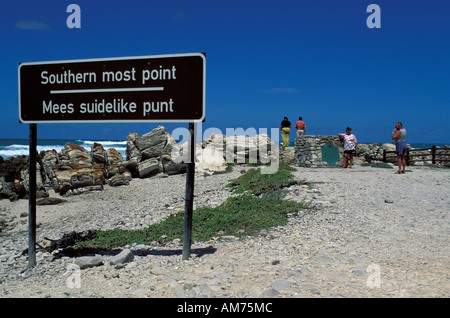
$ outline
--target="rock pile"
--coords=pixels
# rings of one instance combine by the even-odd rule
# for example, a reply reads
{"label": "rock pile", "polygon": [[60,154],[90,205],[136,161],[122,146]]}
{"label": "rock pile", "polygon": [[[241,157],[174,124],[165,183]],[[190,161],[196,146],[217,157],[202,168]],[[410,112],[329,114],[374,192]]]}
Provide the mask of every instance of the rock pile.
{"label": "rock pile", "polygon": [[210,137],[202,142],[201,147],[197,144],[196,157],[196,173],[201,174],[209,175],[226,171],[228,164],[255,163],[261,162],[266,163],[279,160],[278,155],[278,146],[271,140],[267,134],[261,134],[251,137],[244,135],[232,136],[228,136],[220,134],[211,134]]}
{"label": "rock pile", "polygon": [[267,134],[261,134],[250,137],[245,135],[233,136],[229,136],[218,134],[212,134],[209,138],[203,141],[202,148],[207,148],[216,149],[216,151],[221,152],[227,163],[243,163],[247,160],[250,162],[264,161],[266,162],[272,159],[275,152],[278,148]]}
{"label": "rock pile", "polygon": [[[95,142],[91,147],[91,151],[73,143],[67,143],[59,153],[55,150],[49,150],[43,151],[37,155],[37,173],[36,177],[37,198],[44,198],[49,196],[48,189],[52,189],[61,195],[80,194],[84,192],[103,189],[103,185],[107,184],[114,186],[127,184],[133,178],[127,168],[128,163],[123,161],[122,156],[114,149],[105,150],[101,144]],[[29,190],[28,156],[23,156],[9,158],[0,163],[0,198],[7,198],[13,201],[23,198],[27,198]]]}
{"label": "rock pile", "polygon": [[[17,157],[11,157],[4,160],[0,160],[0,199],[6,198],[12,201],[27,197],[28,189],[28,156],[19,156]],[[37,198],[47,197],[48,194],[43,185],[41,173],[38,173],[37,178]],[[40,171],[41,164],[37,162],[37,171]]]}
{"label": "rock pile", "polygon": [[389,151],[395,151],[395,146],[396,145],[387,143],[383,144],[377,143],[374,143],[370,144],[358,144],[358,149],[356,153],[358,158],[360,158],[361,161],[370,163],[373,161],[382,161],[383,159],[383,152],[384,150]]}
{"label": "rock pile", "polygon": [[112,186],[127,184],[132,178],[130,173],[126,168],[126,164],[123,160],[121,155],[114,149],[105,150],[101,144],[95,142],[91,147],[91,152],[87,151],[84,147],[71,143],[67,143],[59,154],[54,150],[43,151],[40,155],[42,161],[44,173],[44,184],[48,187],[52,187],[58,194],[65,195],[78,194],[89,191],[102,190],[104,184],[108,184]]}
{"label": "rock pile", "polygon": [[[48,197],[48,189],[52,189],[57,193],[63,196],[76,195],[86,192],[100,190],[106,185],[114,186],[127,185],[132,178],[165,177],[185,172],[188,159],[188,142],[179,146],[163,125],[158,127],[143,135],[131,132],[127,137],[126,160],[123,160],[122,155],[113,148],[106,149],[99,143],[92,143],[90,151],[74,143],[67,143],[59,153],[55,150],[42,151],[37,157],[37,198]],[[229,163],[239,163],[269,160],[277,148],[266,134],[257,135],[253,137],[243,136],[228,136],[212,134],[207,140],[196,144],[195,156],[196,164],[196,176],[203,176],[226,172]],[[14,200],[27,197],[28,189],[28,156],[21,156],[0,162],[0,198],[8,198]]]}
{"label": "rock pile", "polygon": [[[104,171],[104,164],[94,164],[90,153],[84,148],[78,145],[71,143],[67,143],[62,150],[60,154],[53,150],[47,151],[41,154],[44,162],[44,166],[50,167],[46,175],[48,182],[56,192],[62,195],[79,194],[88,191],[97,190],[101,190],[105,182]],[[46,160],[50,160],[53,165],[48,164]]]}
{"label": "rock pile", "polygon": [[133,176],[143,178],[159,175],[171,175],[185,172],[186,168],[181,151],[176,142],[163,126],[159,126],[152,131],[141,136],[135,133],[130,133],[127,137],[127,146],[126,150],[127,160],[129,163],[128,168]]}
{"label": "rock pile", "polygon": [[[173,138],[167,131],[165,127],[160,126],[146,134],[141,136],[133,132],[127,136],[127,160],[135,163],[135,168],[130,170],[133,176],[142,178],[154,176],[164,176],[186,172],[186,162],[188,162],[188,142],[178,146]],[[266,134],[255,135],[254,137],[243,136],[228,136],[217,134],[213,134],[201,143],[196,144],[195,153],[195,166],[196,176],[211,175],[217,173],[222,173],[226,171],[228,163],[243,163],[249,160],[254,160],[255,164],[258,160],[269,160],[274,148],[274,144]]]}

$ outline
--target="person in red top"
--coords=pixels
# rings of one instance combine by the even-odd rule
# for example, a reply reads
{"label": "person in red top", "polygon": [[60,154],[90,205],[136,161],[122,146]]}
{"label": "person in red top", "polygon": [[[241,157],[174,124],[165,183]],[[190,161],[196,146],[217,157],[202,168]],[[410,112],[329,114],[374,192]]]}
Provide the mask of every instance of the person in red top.
{"label": "person in red top", "polygon": [[306,128],[306,124],[303,122],[302,117],[299,117],[299,120],[296,122],[295,127],[297,130],[297,137],[302,136],[304,135]]}

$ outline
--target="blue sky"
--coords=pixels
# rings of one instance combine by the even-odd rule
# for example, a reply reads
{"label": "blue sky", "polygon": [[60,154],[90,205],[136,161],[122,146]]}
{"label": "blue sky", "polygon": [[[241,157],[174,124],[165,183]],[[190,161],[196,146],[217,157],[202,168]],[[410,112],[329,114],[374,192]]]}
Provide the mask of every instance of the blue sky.
{"label": "blue sky", "polygon": [[[217,127],[224,133],[227,128],[278,128],[284,115],[293,123],[302,115],[307,125],[307,134],[336,135],[350,126],[360,142],[387,142],[396,122],[401,120],[408,131],[408,142],[450,143],[450,0],[393,0],[239,1],[149,1],[139,0],[117,1],[52,0],[32,1],[15,0],[2,3],[0,14],[0,68],[2,83],[0,87],[0,138],[28,138],[28,125],[18,123],[17,63],[26,62],[164,54],[206,52],[206,121],[202,128]],[[145,133],[156,127],[155,123],[128,124],[38,124],[38,138],[109,139],[125,139],[129,132]],[[367,6],[373,2],[381,7],[381,29],[371,29],[366,26]],[[66,24],[68,4],[79,4],[81,11],[81,29],[69,29]],[[170,131],[188,124],[164,124]],[[293,128],[291,139],[296,136]]]}

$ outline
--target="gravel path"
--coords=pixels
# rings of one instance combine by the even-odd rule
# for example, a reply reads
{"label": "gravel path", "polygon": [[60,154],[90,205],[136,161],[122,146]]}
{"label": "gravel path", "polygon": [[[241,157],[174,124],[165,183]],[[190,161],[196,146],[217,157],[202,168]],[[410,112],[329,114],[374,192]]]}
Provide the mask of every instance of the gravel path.
{"label": "gravel path", "polygon": [[[192,257],[184,262],[181,258],[181,246],[178,240],[163,246],[157,244],[124,246],[134,254],[132,262],[112,266],[114,255],[121,250],[105,252],[101,257],[102,265],[72,272],[73,257],[54,258],[52,254],[38,250],[36,267],[27,271],[27,257],[20,254],[27,246],[27,201],[12,202],[0,200],[0,215],[12,225],[0,238],[0,296],[5,297],[448,297],[450,293],[449,274],[449,244],[450,170],[411,166],[405,175],[394,175],[395,170],[355,166],[351,169],[297,168],[294,173],[297,179],[312,182],[310,186],[297,185],[290,187],[286,199],[309,202],[314,208],[291,215],[289,225],[271,229],[257,236],[241,238],[226,236],[206,242],[192,243]],[[166,178],[133,180],[130,185],[65,198],[68,202],[54,206],[38,206],[37,242],[45,244],[44,237],[59,238],[66,232],[98,228],[140,228],[145,227],[184,206],[185,175],[177,175]],[[244,167],[238,166],[230,173],[196,179],[195,205],[218,205],[231,194],[222,188],[227,182],[239,176]]]}

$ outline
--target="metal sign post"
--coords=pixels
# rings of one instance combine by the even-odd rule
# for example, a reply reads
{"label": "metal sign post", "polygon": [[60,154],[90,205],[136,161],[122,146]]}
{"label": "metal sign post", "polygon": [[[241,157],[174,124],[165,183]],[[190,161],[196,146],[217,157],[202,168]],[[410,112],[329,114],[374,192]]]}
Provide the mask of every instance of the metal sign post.
{"label": "metal sign post", "polygon": [[29,202],[28,225],[28,268],[36,266],[36,168],[37,134],[37,124],[30,124],[29,127],[29,195]]}
{"label": "metal sign post", "polygon": [[183,248],[182,259],[187,260],[190,256],[191,251],[192,233],[193,206],[194,190],[195,169],[195,165],[196,131],[196,123],[189,123],[189,132],[190,136],[189,143],[189,151],[188,158],[189,162],[187,163],[186,172],[186,183],[185,204],[184,221],[183,244]]}

